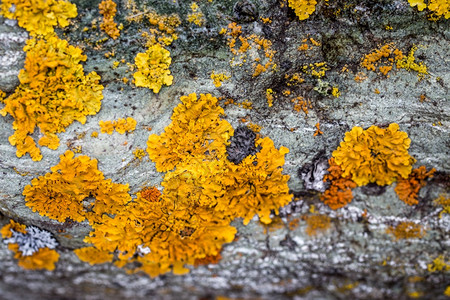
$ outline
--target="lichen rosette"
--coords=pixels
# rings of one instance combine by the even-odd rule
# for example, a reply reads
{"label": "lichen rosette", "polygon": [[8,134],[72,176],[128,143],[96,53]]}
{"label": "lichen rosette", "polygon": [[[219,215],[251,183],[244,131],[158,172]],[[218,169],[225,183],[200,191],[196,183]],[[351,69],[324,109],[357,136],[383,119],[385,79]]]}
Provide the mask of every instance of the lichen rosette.
{"label": "lichen rosette", "polygon": [[379,185],[388,185],[400,178],[407,178],[412,170],[412,165],[416,160],[408,154],[408,149],[411,142],[406,133],[399,130],[399,124],[393,123],[385,129],[373,126],[364,131],[361,127],[354,127],[351,131],[346,133],[344,140],[340,145],[333,153],[336,163],[342,168],[344,177],[351,175],[354,182],[359,186],[365,185],[369,183],[375,183]]}

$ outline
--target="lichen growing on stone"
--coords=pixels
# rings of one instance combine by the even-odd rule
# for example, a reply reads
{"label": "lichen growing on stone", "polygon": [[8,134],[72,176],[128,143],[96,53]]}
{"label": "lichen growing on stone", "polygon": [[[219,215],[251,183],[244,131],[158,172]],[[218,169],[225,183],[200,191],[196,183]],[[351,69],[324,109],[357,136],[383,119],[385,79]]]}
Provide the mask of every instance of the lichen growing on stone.
{"label": "lichen growing on stone", "polygon": [[418,194],[420,189],[426,185],[426,179],[433,177],[433,173],[436,171],[434,168],[427,172],[425,166],[420,166],[419,168],[413,169],[411,173],[408,178],[404,179],[403,178],[399,179],[395,188],[395,191],[399,197],[399,199],[409,205],[415,205],[419,203],[418,198]]}
{"label": "lichen growing on stone", "polygon": [[116,121],[102,121],[104,120],[99,121],[99,125],[100,127],[101,133],[106,133],[110,135],[112,134],[115,129],[119,134],[129,133],[134,131],[137,123],[136,120],[130,117],[125,118],[127,119],[120,118]]}
{"label": "lichen growing on stone", "polygon": [[359,186],[365,185],[372,182],[381,185],[388,185],[401,178],[407,178],[411,172],[415,159],[409,155],[408,150],[411,141],[405,132],[399,131],[399,124],[392,123],[385,129],[373,126],[364,131],[361,127],[354,127],[351,131],[346,133],[344,139],[333,153],[336,162],[342,169],[344,177],[351,175],[354,182]]}
{"label": "lichen growing on stone", "polygon": [[304,20],[308,18],[315,10],[315,9],[317,2],[316,0],[288,0],[288,6],[293,9],[295,13],[300,20]]}
{"label": "lichen growing on stone", "polygon": [[432,0],[428,1],[422,0],[408,0],[409,4],[413,7],[417,6],[418,10],[421,11],[428,7],[428,8],[432,13],[432,19],[438,19],[442,17],[443,15],[446,19],[450,18],[450,5],[449,1],[445,0]]}
{"label": "lichen growing on stone", "polygon": [[160,44],[154,44],[148,48],[148,50],[144,53],[138,53],[135,59],[135,61],[138,71],[133,74],[135,81],[135,85],[139,87],[146,87],[153,90],[154,93],[158,93],[163,85],[172,86],[173,78],[169,69],[171,62],[170,52],[162,47]]}
{"label": "lichen growing on stone", "polygon": [[31,136],[37,127],[43,135],[39,140],[39,145],[48,147],[52,149],[57,149],[59,145],[59,139],[56,134],[64,131],[73,121],[78,121],[83,124],[86,122],[86,116],[95,114],[100,110],[103,86],[99,84],[100,76],[94,72],[84,75],[83,66],[79,63],[86,60],[86,56],[82,54],[82,50],[70,45],[65,40],[61,40],[54,35],[44,40],[30,39],[24,49],[27,53],[24,69],[20,71],[19,76],[20,84],[16,89],[14,93],[4,100],[5,106],[0,112],[4,116],[9,113],[15,120],[13,124],[14,134],[9,138],[9,142],[17,148],[16,154],[19,158],[28,152],[34,161],[42,160],[42,154]]}
{"label": "lichen growing on stone", "polygon": [[218,99],[208,94],[201,94],[199,97],[194,93],[187,96],[183,96],[179,99],[183,102],[175,108],[171,118],[172,122],[161,135],[151,134],[147,142],[147,151],[151,160],[156,163],[156,169],[160,172],[166,172],[173,169],[177,164],[183,161],[204,157],[206,152],[210,157],[222,158],[226,151],[227,140],[233,134],[233,130],[230,124],[219,117],[224,114],[223,109],[218,105]]}
{"label": "lichen growing on stone", "polygon": [[[70,151],[66,151],[60,158],[60,163],[51,168],[51,172],[32,180],[31,185],[27,185],[24,189],[23,194],[25,197],[26,205],[41,215],[51,218],[60,222],[65,222],[67,218],[80,222],[87,218],[91,223],[101,220],[103,212],[113,214],[118,212],[124,204],[128,203],[131,199],[128,193],[128,185],[116,184],[109,179],[105,179],[103,173],[97,169],[97,160],[91,159],[87,156],[82,156],[74,157],[74,153]],[[94,197],[95,201],[89,201],[90,197]]]}
{"label": "lichen growing on stone", "polygon": [[200,27],[204,25],[205,21],[206,21],[204,15],[196,2],[192,2],[191,7],[190,5],[191,11],[187,16],[187,21],[196,25]]}
{"label": "lichen growing on stone", "polygon": [[351,180],[351,175],[343,176],[343,172],[340,166],[336,164],[335,160],[333,157],[328,160],[329,163],[328,174],[326,174],[323,179],[325,182],[329,181],[330,185],[320,197],[320,200],[330,207],[331,209],[335,210],[345,206],[352,201],[353,196],[352,191],[353,188],[356,188],[357,184]]}
{"label": "lichen growing on stone", "polygon": [[320,233],[324,233],[325,232],[330,228],[331,224],[331,218],[325,215],[319,215],[310,215],[305,217],[307,225],[305,232],[310,236],[314,236]]}
{"label": "lichen growing on stone", "polygon": [[0,7],[0,14],[7,18],[16,19],[19,25],[27,30],[32,36],[41,35],[45,36],[49,34],[53,33],[55,26],[65,27],[69,25],[68,19],[77,17],[77,9],[75,5],[63,0],[3,0]]}
{"label": "lichen growing on stone", "polygon": [[14,252],[14,258],[18,260],[18,265],[26,269],[35,270],[46,269],[51,271],[55,269],[55,264],[59,258],[59,254],[54,249],[58,244],[50,232],[38,228],[34,226],[27,227],[10,219],[10,223],[4,226],[1,230],[1,234],[3,238],[3,242],[7,244],[9,249]]}
{"label": "lichen growing on stone", "polygon": [[426,232],[425,228],[421,225],[413,222],[407,221],[403,222],[401,222],[394,227],[395,226],[390,226],[386,231],[386,233],[391,234],[396,240],[403,239],[421,238],[425,236]]}
{"label": "lichen growing on stone", "polygon": [[117,11],[115,2],[111,0],[103,0],[99,5],[100,14],[102,14],[103,18],[101,25],[100,23],[100,28],[113,39],[117,39],[118,38],[120,34],[120,30],[118,29],[117,25],[114,21],[114,15],[115,17]]}

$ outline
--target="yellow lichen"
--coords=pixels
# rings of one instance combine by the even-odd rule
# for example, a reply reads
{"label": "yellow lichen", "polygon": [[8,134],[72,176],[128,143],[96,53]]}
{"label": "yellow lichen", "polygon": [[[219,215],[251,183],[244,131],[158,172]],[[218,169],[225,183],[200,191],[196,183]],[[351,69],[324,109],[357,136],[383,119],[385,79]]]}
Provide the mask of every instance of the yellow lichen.
{"label": "yellow lichen", "polygon": [[422,62],[416,63],[414,55],[416,50],[418,49],[417,46],[413,46],[410,51],[408,55],[409,56],[403,56],[402,59],[397,60],[396,67],[405,69],[409,71],[412,70],[417,72],[419,79],[425,78],[423,77],[428,74],[427,67]]}
{"label": "yellow lichen", "polygon": [[133,151],[133,154],[135,158],[136,159],[140,160],[146,156],[146,153],[144,149],[142,149],[138,148]]}
{"label": "yellow lichen", "polygon": [[[86,156],[79,156],[74,159],[74,153],[70,151],[66,151],[60,158],[60,163],[50,169],[52,172],[31,180],[31,185],[27,185],[24,189],[23,194],[25,198],[26,205],[36,212],[42,215],[61,222],[65,222],[67,218],[80,222],[88,218],[91,223],[100,219],[103,212],[113,213],[120,209],[120,205],[127,203],[130,199],[128,193],[128,185],[117,184],[105,179],[103,173],[97,169],[97,160],[93,160]],[[88,201],[89,197],[95,198],[95,201]]]}
{"label": "yellow lichen", "polygon": [[436,171],[434,168],[427,172],[425,165],[413,170],[412,171],[408,178],[404,179],[403,178],[399,179],[396,186],[395,191],[399,197],[399,199],[409,205],[414,205],[418,204],[418,195],[420,188],[426,185],[426,179],[433,177],[433,173]]}
{"label": "yellow lichen", "polygon": [[417,6],[418,10],[421,11],[428,7],[429,11],[432,11],[433,19],[438,19],[442,17],[443,15],[446,19],[450,18],[450,5],[449,1],[445,0],[431,0],[426,2],[428,2],[428,6],[427,5],[427,3],[423,0],[408,0],[409,4],[413,7]]}
{"label": "yellow lichen", "polygon": [[359,186],[365,185],[372,182],[381,185],[387,185],[401,178],[407,178],[412,170],[412,164],[416,161],[408,153],[408,149],[411,142],[406,133],[399,130],[399,124],[393,123],[385,129],[373,126],[364,131],[361,127],[354,127],[351,131],[346,133],[344,139],[333,153],[336,162],[343,170],[343,177],[351,175],[354,182]]}
{"label": "yellow lichen", "polygon": [[433,262],[427,265],[428,271],[431,273],[435,272],[450,271],[450,261],[447,261],[445,256],[444,255],[440,255],[433,260]]}
{"label": "yellow lichen", "polygon": [[273,95],[274,93],[272,89],[267,89],[266,91],[266,95],[268,106],[271,107],[273,106],[274,97]]}
{"label": "yellow lichen", "polygon": [[68,19],[77,17],[77,12],[76,5],[64,0],[3,0],[0,7],[0,14],[7,18],[16,19],[19,25],[27,30],[32,36],[41,35],[45,36],[54,32],[54,27],[58,25],[61,27],[65,27],[69,25]]}
{"label": "yellow lichen", "polygon": [[14,93],[4,100],[5,106],[0,112],[4,116],[9,113],[15,120],[13,126],[15,132],[8,141],[18,149],[16,153],[19,158],[28,152],[34,161],[42,160],[42,154],[31,136],[37,127],[43,135],[39,141],[39,145],[55,149],[59,146],[59,139],[55,133],[64,132],[65,128],[75,121],[85,124],[87,115],[94,115],[100,110],[103,86],[99,84],[100,77],[94,71],[85,76],[80,62],[86,60],[86,56],[82,54],[82,50],[69,45],[67,41],[58,39],[55,35],[43,40],[30,39],[24,49],[27,53],[24,69],[20,71],[19,76],[20,84],[16,89]]}
{"label": "yellow lichen", "polygon": [[154,93],[158,93],[163,85],[170,86],[173,81],[173,77],[170,73],[169,69],[171,62],[170,52],[157,43],[148,49],[145,53],[138,53],[135,59],[135,61],[138,71],[133,74],[135,81],[135,85],[139,87],[146,87],[153,90]]}
{"label": "yellow lichen", "polygon": [[396,240],[403,239],[421,238],[425,236],[426,232],[426,230],[419,224],[417,224],[413,222],[405,221],[407,222],[401,222],[396,226],[395,227],[391,226],[385,232],[394,236]]}
{"label": "yellow lichen", "polygon": [[59,259],[59,254],[55,250],[47,248],[41,248],[33,254],[28,256],[23,256],[21,252],[18,250],[18,246],[14,244],[10,244],[8,248],[14,252],[15,252],[14,258],[18,260],[18,265],[25,269],[34,270],[40,270],[45,269],[51,271],[55,270],[55,264]]}
{"label": "yellow lichen", "polygon": [[438,198],[434,200],[434,204],[437,205],[441,205],[443,208],[443,210],[441,211],[439,216],[441,217],[444,213],[450,214],[450,197],[446,194],[440,194]]}
{"label": "yellow lichen", "polygon": [[214,84],[216,87],[220,87],[221,86],[223,81],[227,80],[232,76],[228,76],[222,73],[217,73],[217,74],[213,72],[211,74],[211,79],[212,79]]}
{"label": "yellow lichen", "polygon": [[288,6],[293,9],[300,20],[304,20],[308,18],[315,11],[315,7],[318,1],[314,0],[288,0]]}
{"label": "yellow lichen", "polygon": [[203,25],[205,22],[205,18],[203,14],[199,8],[198,4],[196,2],[192,2],[191,7],[190,5],[191,11],[192,12],[188,14],[187,18],[188,22],[193,23],[198,26],[203,26]]}
{"label": "yellow lichen", "polygon": [[147,151],[150,157],[156,164],[156,169],[160,172],[165,172],[171,170],[179,163],[184,160],[197,159],[204,156],[206,151],[213,157],[222,158],[225,154],[226,141],[233,134],[233,130],[230,124],[224,120],[221,120],[219,116],[224,114],[223,109],[217,105],[217,99],[209,94],[201,94],[199,98],[194,92],[188,96],[183,96],[179,99],[183,102],[175,108],[171,118],[172,122],[161,135],[151,134],[147,142]]}
{"label": "yellow lichen", "polygon": [[103,18],[102,22],[100,25],[101,30],[102,30],[111,37],[111,38],[116,39],[118,38],[120,34],[120,30],[118,29],[117,25],[114,21],[114,15],[115,17],[117,11],[115,2],[111,0],[103,0],[99,5],[100,14],[102,14]]}
{"label": "yellow lichen", "polygon": [[325,215],[310,215],[306,217],[306,221],[307,225],[305,232],[310,236],[314,236],[320,233],[326,232],[330,227],[331,225],[331,218]]}
{"label": "yellow lichen", "polygon": [[105,251],[102,251],[94,247],[85,247],[83,248],[75,249],[74,252],[78,257],[81,261],[87,262],[92,265],[96,264],[100,264],[112,261],[114,255],[109,253]]}

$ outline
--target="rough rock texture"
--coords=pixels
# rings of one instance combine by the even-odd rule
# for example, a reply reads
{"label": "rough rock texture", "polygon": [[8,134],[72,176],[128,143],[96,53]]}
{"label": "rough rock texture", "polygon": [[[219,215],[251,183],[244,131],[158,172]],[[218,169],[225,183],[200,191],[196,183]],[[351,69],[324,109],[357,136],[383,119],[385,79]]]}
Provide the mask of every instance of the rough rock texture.
{"label": "rough rock texture", "polygon": [[[59,299],[147,299],[153,297],[164,299],[212,299],[219,297],[254,299],[341,299],[345,298],[398,299],[421,296],[428,299],[440,299],[450,281],[450,272],[428,272],[427,265],[441,254],[449,258],[450,240],[450,215],[439,216],[440,208],[431,203],[440,194],[449,191],[449,149],[450,133],[449,76],[450,20],[428,21],[425,14],[410,7],[406,0],[362,1],[321,1],[310,19],[301,22],[288,7],[275,0],[218,0],[198,2],[207,20],[202,28],[185,21],[191,3],[186,1],[138,1],[162,14],[177,13],[183,21],[178,29],[179,39],[166,48],[171,52],[174,84],[155,94],[150,90],[123,83],[121,77],[131,77],[126,64],[122,63],[114,69],[112,63],[123,59],[132,64],[137,53],[145,51],[145,43],[138,30],[149,26],[145,23],[128,23],[125,18],[129,13],[124,2],[119,1],[116,22],[125,24],[119,39],[96,43],[106,35],[91,27],[91,21],[99,18],[98,1],[71,1],[78,6],[78,16],[67,29],[57,31],[59,36],[82,48],[88,57],[84,71],[98,71],[105,87],[101,111],[88,119],[85,125],[73,124],[60,134],[61,146],[56,150],[42,149],[44,160],[35,163],[28,157],[17,158],[7,138],[13,133],[11,117],[0,117],[0,227],[12,219],[53,232],[60,245],[57,249],[61,256],[55,271],[26,271],[17,266],[6,244],[0,243],[0,299],[54,298]],[[170,116],[181,95],[207,93],[241,102],[252,101],[253,109],[247,109],[234,105],[224,106],[227,120],[237,129],[243,118],[262,127],[260,134],[274,140],[276,146],[289,147],[284,172],[291,176],[289,186],[295,198],[267,228],[255,219],[244,227],[239,219],[232,224],[238,228],[237,239],[223,248],[221,262],[192,268],[189,274],[181,276],[169,274],[152,279],[142,274],[129,275],[110,264],[91,266],[80,261],[72,250],[84,245],[83,238],[90,231],[89,224],[72,222],[60,223],[41,216],[24,205],[23,188],[35,177],[45,174],[64,151],[80,146],[83,154],[98,159],[100,170],[115,182],[128,183],[133,194],[146,184],[158,185],[163,178],[148,158],[136,160],[132,152],[136,148],[145,149],[149,131],[159,134],[170,122]],[[355,189],[352,203],[336,212],[319,202],[319,192],[305,188],[304,179],[309,181],[307,188],[321,185],[298,175],[311,173],[311,166],[322,164],[352,127],[383,126],[393,122],[398,123],[411,139],[410,154],[417,159],[416,166],[436,167],[436,174],[420,192],[418,206],[409,206],[397,199],[393,185],[384,188],[368,186]],[[246,34],[254,33],[272,41],[276,71],[267,71],[254,78],[252,62],[229,66],[233,56],[219,30],[235,20]],[[415,72],[394,69],[388,77],[360,68],[361,58],[379,45],[392,42],[406,54],[412,45],[420,45],[415,57],[427,65],[430,75],[419,81]],[[13,22],[0,17],[0,89],[10,94],[19,83],[17,76],[26,55],[21,51],[28,34]],[[320,84],[316,78],[304,75],[306,82],[289,88],[285,75],[301,71],[305,64],[326,61],[330,69],[321,80],[330,86],[319,93],[313,89]],[[135,118],[139,125],[134,133],[91,136],[92,131],[99,131],[98,120],[112,120],[129,116]],[[423,225],[427,232],[423,238],[394,240],[385,230],[401,221],[412,221]],[[312,212],[312,204],[316,213],[331,216],[331,226],[326,232],[313,236],[307,235],[305,217]],[[294,111],[290,96],[282,95],[285,88],[312,101],[308,115]],[[213,70],[233,75],[217,89],[209,76]],[[322,45],[303,52],[297,49],[305,38],[311,37]],[[275,90],[277,97],[272,108],[267,106],[266,89]],[[363,70],[369,78],[357,83],[354,76]],[[338,86],[341,93],[339,99],[331,96],[331,86]],[[313,136],[318,121],[324,135]],[[270,18],[272,23],[263,23],[259,17]],[[114,57],[104,57],[110,51],[116,52]]]}

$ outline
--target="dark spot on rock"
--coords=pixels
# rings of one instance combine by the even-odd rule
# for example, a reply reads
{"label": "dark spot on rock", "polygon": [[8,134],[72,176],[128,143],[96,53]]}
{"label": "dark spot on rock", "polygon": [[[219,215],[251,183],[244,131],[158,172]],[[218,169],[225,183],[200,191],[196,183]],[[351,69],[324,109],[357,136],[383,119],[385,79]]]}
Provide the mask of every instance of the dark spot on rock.
{"label": "dark spot on rock", "polygon": [[373,196],[378,196],[383,194],[386,190],[386,186],[380,186],[374,183],[370,183],[366,185],[361,187],[361,191],[366,195]]}
{"label": "dark spot on rock", "polygon": [[242,23],[246,23],[255,21],[258,17],[258,12],[256,6],[249,0],[243,0],[236,2],[236,3],[233,8],[233,17],[234,21]]}

